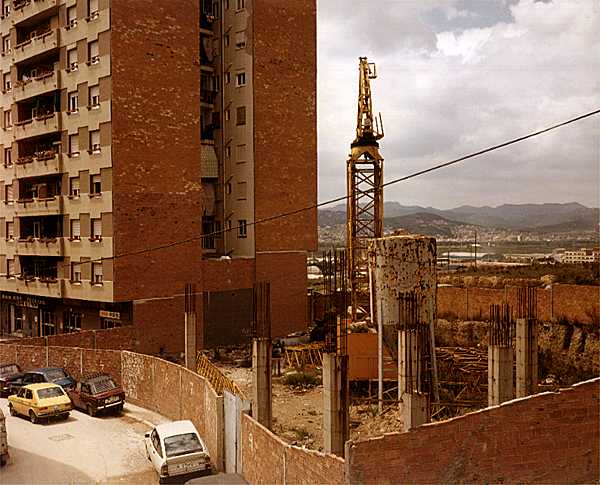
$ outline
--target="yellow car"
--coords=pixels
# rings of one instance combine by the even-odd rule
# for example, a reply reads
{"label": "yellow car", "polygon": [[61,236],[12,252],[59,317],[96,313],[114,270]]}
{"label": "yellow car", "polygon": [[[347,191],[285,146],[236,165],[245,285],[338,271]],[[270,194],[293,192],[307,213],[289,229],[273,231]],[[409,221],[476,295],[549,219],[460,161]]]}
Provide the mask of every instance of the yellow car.
{"label": "yellow car", "polygon": [[49,383],[38,383],[25,386],[19,389],[18,394],[8,396],[10,414],[14,416],[21,415],[28,416],[32,423],[37,423],[42,418],[48,418],[56,416],[66,419],[72,409],[72,403],[68,396],[60,385]]}

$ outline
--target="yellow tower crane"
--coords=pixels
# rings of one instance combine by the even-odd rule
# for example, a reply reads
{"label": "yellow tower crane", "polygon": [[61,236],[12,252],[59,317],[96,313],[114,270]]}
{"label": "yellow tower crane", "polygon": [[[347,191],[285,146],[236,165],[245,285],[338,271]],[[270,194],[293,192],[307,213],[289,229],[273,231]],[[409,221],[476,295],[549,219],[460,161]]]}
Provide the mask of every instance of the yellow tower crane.
{"label": "yellow tower crane", "polygon": [[379,151],[379,140],[384,136],[381,115],[374,117],[373,112],[370,80],[377,77],[375,63],[369,63],[366,57],[360,57],[359,62],[359,88],[356,138],[351,145],[350,157],[347,162],[347,235],[346,239],[349,283],[351,295],[351,313],[352,321],[357,321],[357,311],[360,306],[368,308],[368,280],[367,240],[383,237],[383,159]]}

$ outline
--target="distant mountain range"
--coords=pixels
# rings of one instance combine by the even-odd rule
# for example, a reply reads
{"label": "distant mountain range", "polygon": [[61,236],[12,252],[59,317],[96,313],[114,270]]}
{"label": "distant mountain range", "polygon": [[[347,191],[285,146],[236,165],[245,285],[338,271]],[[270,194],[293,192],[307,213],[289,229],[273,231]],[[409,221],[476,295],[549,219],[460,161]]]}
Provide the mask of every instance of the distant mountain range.
{"label": "distant mountain range", "polygon": [[[470,225],[512,230],[546,233],[578,231],[598,231],[600,220],[600,208],[589,208],[578,203],[518,204],[506,204],[496,207],[461,206],[453,209],[443,210],[430,207],[404,206],[396,202],[388,202],[384,204],[385,225],[391,227],[401,227],[413,232],[423,232],[423,228],[435,229],[438,234],[450,234],[453,227],[460,225]],[[339,205],[329,209],[319,209],[319,226],[330,226],[346,223],[346,205]]]}

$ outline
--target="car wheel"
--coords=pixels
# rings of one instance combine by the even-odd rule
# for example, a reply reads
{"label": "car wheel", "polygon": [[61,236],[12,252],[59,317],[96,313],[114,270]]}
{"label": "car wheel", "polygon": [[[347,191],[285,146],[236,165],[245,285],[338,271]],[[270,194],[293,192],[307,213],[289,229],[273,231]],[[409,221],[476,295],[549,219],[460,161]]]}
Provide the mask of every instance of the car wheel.
{"label": "car wheel", "polygon": [[65,412],[62,416],[61,414],[61,419],[66,420],[69,418],[69,413],[67,412],[66,414]]}
{"label": "car wheel", "polygon": [[1,455],[0,458],[0,466],[5,466],[7,463],[7,459],[6,455]]}
{"label": "car wheel", "polygon": [[14,408],[12,404],[10,404],[9,407],[9,409],[11,416],[17,416],[18,414]]}
{"label": "car wheel", "polygon": [[123,411],[123,404],[121,404],[116,407],[116,414],[121,414]]}
{"label": "car wheel", "polygon": [[32,424],[34,424],[38,423],[38,418],[33,410],[30,410],[29,413],[29,417]]}
{"label": "car wheel", "polygon": [[91,405],[88,405],[87,407],[87,411],[90,417],[95,417],[96,413]]}

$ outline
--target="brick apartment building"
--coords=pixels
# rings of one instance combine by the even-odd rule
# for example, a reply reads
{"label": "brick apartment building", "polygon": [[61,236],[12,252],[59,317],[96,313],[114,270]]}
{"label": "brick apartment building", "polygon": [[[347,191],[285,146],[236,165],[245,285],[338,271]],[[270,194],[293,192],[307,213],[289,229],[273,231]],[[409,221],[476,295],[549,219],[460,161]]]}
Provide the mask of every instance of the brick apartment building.
{"label": "brick apartment building", "polygon": [[270,281],[273,334],[282,335],[306,325],[306,253],[316,248],[316,209],[254,226],[250,223],[316,203],[316,1],[243,0],[150,2],[139,0],[0,0],[2,107],[0,139],[0,325],[1,335],[37,336],[134,324],[153,351],[177,352],[183,348],[184,284],[195,283],[198,294],[198,347],[237,341],[246,335],[252,318],[252,285],[258,281]]}

